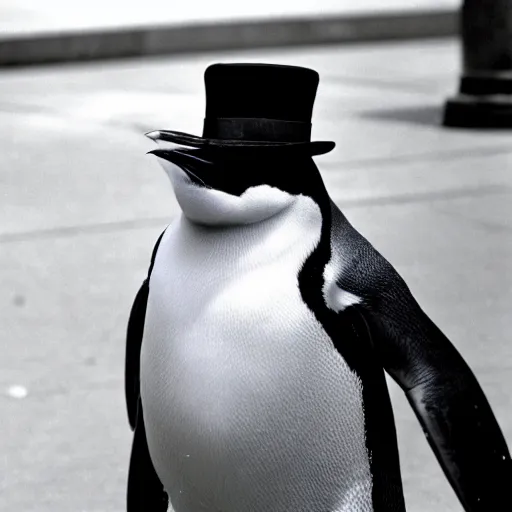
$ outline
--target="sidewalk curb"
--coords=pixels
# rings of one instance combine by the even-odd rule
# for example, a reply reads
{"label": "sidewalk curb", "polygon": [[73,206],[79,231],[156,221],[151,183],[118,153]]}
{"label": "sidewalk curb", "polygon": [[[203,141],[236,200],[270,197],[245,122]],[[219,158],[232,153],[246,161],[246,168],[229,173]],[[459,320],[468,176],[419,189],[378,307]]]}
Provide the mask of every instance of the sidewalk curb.
{"label": "sidewalk curb", "polygon": [[296,18],[273,20],[230,22],[173,26],[159,26],[51,33],[8,35],[0,35],[0,66],[12,66],[114,58],[238,49],[360,42],[455,36],[458,31],[458,15],[456,11],[437,11],[349,16],[333,16],[326,18]]}

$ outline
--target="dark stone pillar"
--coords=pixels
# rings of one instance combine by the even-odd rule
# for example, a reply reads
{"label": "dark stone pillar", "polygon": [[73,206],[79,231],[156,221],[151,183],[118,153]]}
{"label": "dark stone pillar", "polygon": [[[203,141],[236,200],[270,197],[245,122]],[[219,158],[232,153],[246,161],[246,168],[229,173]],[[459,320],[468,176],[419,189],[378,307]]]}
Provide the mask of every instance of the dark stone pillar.
{"label": "dark stone pillar", "polygon": [[458,95],[448,100],[445,108],[444,123],[447,126],[482,128],[512,128],[512,0],[465,0],[461,11],[461,28],[463,59],[463,72]]}

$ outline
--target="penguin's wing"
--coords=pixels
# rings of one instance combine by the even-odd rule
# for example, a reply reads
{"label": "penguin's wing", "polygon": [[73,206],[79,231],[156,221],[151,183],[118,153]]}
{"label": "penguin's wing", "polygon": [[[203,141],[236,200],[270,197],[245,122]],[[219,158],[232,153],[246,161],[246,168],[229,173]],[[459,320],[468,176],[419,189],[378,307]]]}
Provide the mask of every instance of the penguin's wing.
{"label": "penguin's wing", "polygon": [[150,455],[146,435],[141,400],[139,396],[137,407],[137,415],[129,466],[126,501],[127,505],[127,512],[141,512],[145,511],[156,512],[167,512],[169,500],[164,488],[154,468]]}
{"label": "penguin's wing", "polygon": [[129,423],[134,433],[132,448],[129,466],[127,492],[127,512],[138,512],[149,510],[156,512],[165,512],[168,508],[168,497],[160,480],[154,468],[148,449],[141,401],[139,376],[140,372],[140,354],[143,336],[146,311],[149,292],[149,281],[160,242],[164,233],[162,233],[158,239],[154,248],[147,277],[142,284],[135,298],[129,317],[126,340],[125,373],[125,393]]}
{"label": "penguin's wing", "polygon": [[136,296],[131,309],[129,317],[126,338],[125,367],[125,396],[130,427],[134,431],[137,421],[137,414],[140,389],[139,377],[140,369],[140,354],[142,342],[149,289],[149,281],[160,242],[165,231],[165,229],[156,242],[153,252],[147,278],[143,282]]}
{"label": "penguin's wing", "polygon": [[343,267],[337,281],[339,287],[359,297],[362,301],[356,305],[368,324],[374,346],[385,369],[404,391],[442,468],[467,512],[488,512],[494,510],[512,510],[510,487],[512,483],[512,465],[507,445],[489,404],[476,378],[457,350],[429,318],[414,299],[406,284],[394,269],[348,222],[332,202],[332,231],[333,249],[342,253]]}

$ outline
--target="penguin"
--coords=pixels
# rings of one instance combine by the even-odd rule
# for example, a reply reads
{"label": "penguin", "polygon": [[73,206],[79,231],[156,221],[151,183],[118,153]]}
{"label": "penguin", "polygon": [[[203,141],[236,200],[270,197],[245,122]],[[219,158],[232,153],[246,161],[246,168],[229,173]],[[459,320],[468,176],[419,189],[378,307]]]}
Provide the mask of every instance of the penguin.
{"label": "penguin", "polygon": [[[148,274],[133,304],[128,327],[126,359],[126,401],[134,436],[128,484],[128,511],[210,512],[404,512],[405,507],[395,424],[384,372],[388,373],[405,393],[445,473],[466,512],[503,510],[512,471],[507,444],[479,383],[461,355],[423,311],[396,270],[350,223],[329,196],[313,157],[316,151],[326,151],[308,140],[290,142],[282,125],[265,128],[268,112],[257,118],[254,111],[230,121],[229,137],[242,133],[234,144],[219,125],[215,140],[206,129],[200,141],[178,132],[157,131],[148,135],[157,142],[174,144],[151,151],[170,178],[181,212],[157,240]],[[223,87],[232,81],[262,87],[261,73],[286,75],[293,82],[294,68],[216,65],[209,70]],[[254,143],[255,130],[263,130],[264,143]],[[240,119],[259,119],[241,130]]]}

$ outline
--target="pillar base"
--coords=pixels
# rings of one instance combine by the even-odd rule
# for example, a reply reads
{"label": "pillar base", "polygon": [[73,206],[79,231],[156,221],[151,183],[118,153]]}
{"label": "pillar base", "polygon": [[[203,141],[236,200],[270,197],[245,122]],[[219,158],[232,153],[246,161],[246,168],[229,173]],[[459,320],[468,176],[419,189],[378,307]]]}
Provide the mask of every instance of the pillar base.
{"label": "pillar base", "polygon": [[494,75],[464,76],[461,80],[460,93],[447,101],[444,112],[443,125],[450,127],[483,128],[512,128],[512,76],[508,74],[498,74]]}

